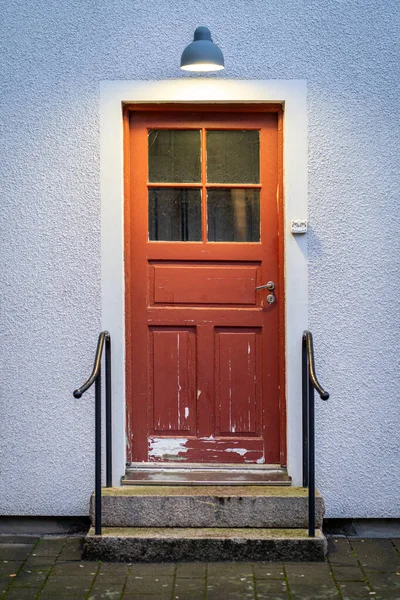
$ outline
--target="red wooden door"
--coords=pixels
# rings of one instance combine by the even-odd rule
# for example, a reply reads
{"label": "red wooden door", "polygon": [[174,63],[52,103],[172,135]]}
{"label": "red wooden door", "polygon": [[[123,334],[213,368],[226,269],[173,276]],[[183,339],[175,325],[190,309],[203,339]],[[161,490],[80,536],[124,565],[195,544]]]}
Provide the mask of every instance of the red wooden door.
{"label": "red wooden door", "polygon": [[[126,119],[126,232],[127,437],[129,461],[166,461],[218,463],[282,463],[280,398],[283,376],[280,352],[283,347],[283,276],[279,264],[279,214],[280,114],[278,110],[233,113],[222,109],[178,109],[170,107],[161,113],[155,110],[129,110]],[[266,303],[267,292],[254,289],[272,280],[275,284],[275,303]]]}

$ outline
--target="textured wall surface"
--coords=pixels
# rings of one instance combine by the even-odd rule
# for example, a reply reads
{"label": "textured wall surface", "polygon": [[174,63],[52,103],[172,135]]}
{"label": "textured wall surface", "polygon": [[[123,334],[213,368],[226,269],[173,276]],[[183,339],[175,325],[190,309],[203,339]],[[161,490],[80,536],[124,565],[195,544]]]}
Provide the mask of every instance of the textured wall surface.
{"label": "textured wall surface", "polygon": [[93,395],[75,401],[70,393],[89,373],[101,320],[100,291],[99,100],[100,80],[184,78],[178,67],[180,54],[198,24],[207,24],[224,53],[227,69],[216,77],[251,79],[307,79],[309,94],[309,246],[310,326],[314,333],[320,379],[332,394],[329,403],[317,403],[318,484],[325,498],[329,517],[400,517],[398,367],[399,353],[399,251],[398,212],[399,190],[398,49],[400,10],[397,0],[369,0],[287,0],[269,5],[265,0],[161,0],[155,3],[135,0],[101,0],[97,2],[1,1],[0,123],[1,333],[0,504],[2,514],[72,515],[87,514],[93,475]]}

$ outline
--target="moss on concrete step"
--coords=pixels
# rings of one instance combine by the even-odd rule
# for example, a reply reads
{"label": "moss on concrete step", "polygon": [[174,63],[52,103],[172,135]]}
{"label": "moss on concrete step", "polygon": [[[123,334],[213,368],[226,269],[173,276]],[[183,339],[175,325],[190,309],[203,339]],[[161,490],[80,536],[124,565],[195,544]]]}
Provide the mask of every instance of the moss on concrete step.
{"label": "moss on concrete step", "polygon": [[[270,528],[266,529],[246,528],[178,528],[134,527],[105,527],[102,531],[102,536],[108,537],[129,538],[146,538],[150,537],[162,539],[221,539],[234,538],[247,540],[250,539],[301,539],[308,538],[308,530],[304,529],[282,529]],[[89,531],[89,536],[95,536],[95,531],[93,527]],[[320,538],[322,534],[320,530],[316,530],[316,537]]]}
{"label": "moss on concrete step", "polygon": [[[247,486],[228,485],[214,486],[210,485],[204,486],[200,485],[192,486],[178,485],[180,486],[149,486],[142,485],[138,486],[124,486],[108,488],[103,488],[102,493],[103,496],[210,496],[251,497],[257,496],[268,497],[305,497],[309,494],[307,488],[279,486],[274,487],[246,485]],[[320,496],[318,490],[315,495]]]}

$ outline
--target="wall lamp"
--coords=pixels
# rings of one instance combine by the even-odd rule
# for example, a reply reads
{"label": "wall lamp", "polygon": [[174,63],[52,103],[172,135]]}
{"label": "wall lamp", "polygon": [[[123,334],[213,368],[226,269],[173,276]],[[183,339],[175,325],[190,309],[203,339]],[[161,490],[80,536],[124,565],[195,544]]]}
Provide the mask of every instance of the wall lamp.
{"label": "wall lamp", "polygon": [[194,40],[183,51],[181,59],[181,69],[189,71],[205,72],[216,71],[224,69],[224,58],[221,50],[212,42],[210,30],[204,26],[199,26],[194,33]]}

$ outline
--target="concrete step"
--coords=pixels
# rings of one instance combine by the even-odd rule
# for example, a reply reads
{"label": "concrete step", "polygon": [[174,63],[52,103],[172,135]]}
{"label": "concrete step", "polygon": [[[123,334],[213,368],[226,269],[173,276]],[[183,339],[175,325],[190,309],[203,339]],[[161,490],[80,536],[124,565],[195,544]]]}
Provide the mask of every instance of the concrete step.
{"label": "concrete step", "polygon": [[[102,522],[105,527],[129,527],[236,528],[306,528],[308,524],[308,504],[307,489],[295,487],[241,486],[124,486],[112,488],[102,488]],[[321,529],[324,511],[324,501],[317,491],[316,502],[316,527]],[[94,496],[91,498],[91,518],[94,523]]]}
{"label": "concrete step", "polygon": [[203,529],[193,528],[104,528],[101,536],[96,536],[92,528],[84,541],[84,559],[125,562],[180,562],[199,561],[203,562],[230,561],[323,561],[327,551],[327,542],[321,530],[316,530],[316,538],[309,538],[307,530],[301,529],[243,529],[207,528]]}

